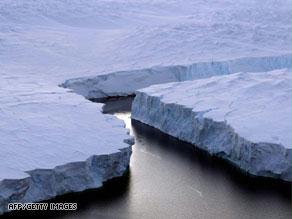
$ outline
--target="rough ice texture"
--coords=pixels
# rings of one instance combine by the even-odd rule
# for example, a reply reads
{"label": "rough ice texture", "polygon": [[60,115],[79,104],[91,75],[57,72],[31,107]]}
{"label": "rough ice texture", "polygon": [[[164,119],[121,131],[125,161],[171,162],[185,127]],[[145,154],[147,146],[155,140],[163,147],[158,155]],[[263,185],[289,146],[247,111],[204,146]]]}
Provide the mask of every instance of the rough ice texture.
{"label": "rough ice texture", "polygon": [[275,71],[262,73],[239,73],[231,75],[178,83],[171,83],[160,85],[156,85],[137,91],[132,107],[132,118],[157,128],[168,134],[190,143],[212,154],[223,158],[253,175],[277,178],[287,181],[291,181],[291,78],[291,69],[284,69]]}
{"label": "rough ice texture", "polygon": [[88,99],[103,98],[111,96],[126,96],[134,94],[136,90],[147,87],[151,85],[172,82],[178,82],[197,79],[206,78],[216,75],[221,75],[232,74],[238,72],[263,72],[278,69],[291,67],[291,54],[287,55],[262,57],[255,57],[235,59],[234,60],[205,62],[196,63],[189,65],[179,65],[160,67],[155,67],[144,69],[109,73],[109,74],[100,75],[93,77],[84,77],[66,80],[62,85],[63,87],[72,89],[75,92],[82,95]]}
{"label": "rough ice texture", "polygon": [[50,199],[63,194],[74,192],[80,192],[89,189],[95,189],[101,187],[104,182],[112,178],[122,176],[127,169],[129,163],[131,151],[130,148],[124,148],[118,152],[110,154],[98,155],[92,155],[87,159],[83,161],[76,161],[58,166],[52,169],[37,169],[26,171],[27,178],[25,176],[12,179],[7,179],[0,181],[0,215],[8,210],[7,209],[8,203],[28,203],[41,201]]}
{"label": "rough ice texture", "polygon": [[[126,95],[138,88],[161,82],[180,81],[219,74],[226,74],[238,71],[263,71],[286,67],[291,64],[289,57],[291,52],[291,5],[291,1],[266,0],[264,4],[258,0],[245,1],[215,0],[210,1],[200,0],[110,0],[0,0],[0,165],[0,174],[1,186],[9,184],[3,179],[24,180],[20,182],[34,182],[28,171],[43,169],[54,171],[56,167],[76,162],[86,162],[92,156],[104,154],[115,156],[119,149],[128,147],[123,141],[127,136],[121,136],[116,133],[125,132],[121,124],[117,120],[102,114],[96,105],[85,100],[68,89],[58,88],[59,85],[72,78],[102,75],[96,80],[88,77],[83,80],[69,81],[64,84],[89,98],[113,95]],[[11,182],[9,189],[1,190],[0,204],[3,212],[3,204],[24,192],[14,190],[25,188]],[[127,165],[123,162],[128,160],[128,154],[124,154],[124,160],[119,160],[122,166]],[[37,194],[35,200],[53,196]],[[84,181],[84,188],[93,185]],[[56,190],[57,195],[61,190],[65,192],[72,189]],[[23,200],[33,200],[24,195]],[[151,66],[170,66],[153,68]],[[41,183],[32,185],[46,186]],[[140,71],[131,71],[134,69],[143,69]],[[108,136],[120,136],[112,139]],[[108,72],[115,72],[107,77]]]}
{"label": "rough ice texture", "polygon": [[92,104],[82,97],[67,92],[60,88],[51,90],[46,86],[45,88],[37,87],[37,92],[33,92],[34,85],[23,89],[15,96],[1,89],[2,98],[0,100],[0,140],[0,214],[7,211],[7,203],[16,202],[34,202],[49,199],[65,193],[81,191],[88,189],[101,187],[104,181],[124,174],[128,167],[131,153],[132,138],[128,134],[123,122],[110,115],[104,115],[101,111],[102,104]]}
{"label": "rough ice texture", "polygon": [[[13,76],[15,80],[44,81],[49,84],[58,85],[69,79],[78,77],[103,75],[111,72],[130,71],[134,69],[148,69],[154,66],[174,66],[178,65],[187,66],[194,63],[226,61],[246,57],[272,57],[291,53],[291,1],[266,0],[264,5],[260,0],[239,0],[235,2],[230,0],[214,0],[210,1],[200,0],[110,0],[37,0],[0,0],[0,70],[2,75]],[[136,76],[135,83],[143,77]]]}

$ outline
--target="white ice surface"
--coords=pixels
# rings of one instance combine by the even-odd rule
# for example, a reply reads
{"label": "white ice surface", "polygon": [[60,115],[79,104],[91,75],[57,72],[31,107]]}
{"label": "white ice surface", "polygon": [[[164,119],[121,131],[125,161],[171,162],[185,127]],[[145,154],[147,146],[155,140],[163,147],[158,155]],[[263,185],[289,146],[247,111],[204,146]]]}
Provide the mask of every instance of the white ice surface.
{"label": "white ice surface", "polygon": [[[242,168],[256,175],[271,176],[291,181],[291,69],[283,69],[270,72],[258,73],[241,73],[225,76],[217,76],[206,79],[176,83],[171,83],[159,85],[154,85],[138,91],[132,107],[132,118],[136,119],[153,126],[169,134],[196,145],[213,154],[217,154],[233,162]],[[247,150],[247,155],[241,152]],[[248,161],[243,165],[242,160]]]}
{"label": "white ice surface", "polygon": [[54,85],[59,84],[70,78],[95,75],[124,70],[143,69],[159,65],[185,65],[203,61],[206,62],[228,60],[244,57],[251,57],[274,56],[291,53],[290,48],[291,23],[290,19],[291,1],[268,0],[264,2],[256,0],[245,1],[217,0],[208,1],[202,0],[160,0],[156,1],[148,0],[68,0],[1,0],[0,5],[0,63],[1,75],[6,74],[21,80],[45,81]]}
{"label": "white ice surface", "polygon": [[[37,167],[46,168],[75,160],[81,160],[93,153],[111,153],[124,146],[122,140],[127,137],[119,122],[100,113],[97,106],[57,86],[70,78],[98,75],[126,70],[145,69],[155,66],[185,65],[200,62],[224,61],[244,57],[268,57],[286,54],[290,55],[290,25],[291,1],[268,0],[264,2],[256,0],[247,1],[215,0],[210,1],[200,0],[156,0],[105,0],[0,0],[0,157],[0,179],[23,177],[28,176],[22,171]],[[131,83],[139,83],[144,80],[144,75],[138,76],[141,72],[135,71],[130,74]],[[292,64],[284,60],[267,65],[277,68]],[[113,87],[117,87],[122,77],[118,77],[113,83],[106,81]],[[127,93],[128,84],[122,85],[118,91]],[[156,81],[155,77],[142,84],[143,86],[152,84]],[[157,71],[150,71],[150,75],[156,75]],[[166,82],[165,78],[161,77],[161,82]],[[173,81],[172,74],[168,80]],[[116,135],[120,138],[109,138]]]}
{"label": "white ice surface", "polygon": [[106,180],[123,175],[127,169],[131,153],[131,139],[122,121],[110,115],[105,115],[101,112],[102,104],[94,104],[82,97],[55,86],[51,87],[46,84],[15,84],[16,80],[7,79],[0,89],[0,207],[0,215],[7,210],[7,204],[13,202],[33,202],[45,200],[67,193],[82,191],[87,189],[101,187]]}
{"label": "white ice surface", "polygon": [[[74,94],[64,92],[62,88],[39,87],[35,88],[31,86],[26,91],[22,90],[17,96],[12,96],[7,92],[4,99],[0,99],[0,127],[1,131],[0,136],[1,140],[0,145],[0,181],[4,179],[16,179],[22,176],[27,177],[23,172],[40,168],[43,169],[52,169],[57,166],[72,162],[83,161],[93,155],[117,153],[120,149],[127,148],[129,145],[123,142],[129,137],[123,123],[112,116],[101,114],[101,104],[91,104],[82,97]],[[37,89],[34,93],[33,89]]]}

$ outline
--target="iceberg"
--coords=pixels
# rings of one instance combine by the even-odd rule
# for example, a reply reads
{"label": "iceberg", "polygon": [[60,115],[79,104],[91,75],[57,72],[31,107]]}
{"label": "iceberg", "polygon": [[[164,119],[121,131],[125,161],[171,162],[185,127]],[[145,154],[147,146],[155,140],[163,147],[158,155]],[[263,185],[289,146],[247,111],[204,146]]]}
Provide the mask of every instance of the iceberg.
{"label": "iceberg", "polygon": [[255,73],[239,73],[223,76],[216,76],[205,79],[184,82],[155,85],[137,91],[132,107],[132,118],[156,128],[169,135],[190,143],[199,148],[208,152],[212,155],[220,157],[252,175],[276,178],[291,182],[291,69],[282,69],[269,72]]}

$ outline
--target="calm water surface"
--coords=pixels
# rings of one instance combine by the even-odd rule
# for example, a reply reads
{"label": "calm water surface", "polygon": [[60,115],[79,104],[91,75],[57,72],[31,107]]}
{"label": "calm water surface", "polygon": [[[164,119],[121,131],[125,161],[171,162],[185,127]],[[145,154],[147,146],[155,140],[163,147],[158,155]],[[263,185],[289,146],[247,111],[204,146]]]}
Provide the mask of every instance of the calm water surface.
{"label": "calm water surface", "polygon": [[54,200],[61,202],[78,202],[79,210],[75,212],[52,213],[41,216],[44,218],[80,219],[109,218],[151,218],[155,219],[164,218],[170,219],[175,218],[181,219],[186,218],[213,218],[226,219],[255,218],[264,219],[268,218],[285,219],[291,218],[291,185],[273,181],[252,178],[247,176],[219,159],[213,158],[189,145],[166,135],[152,128],[130,119],[130,108],[132,99],[108,101],[104,109],[106,113],[110,113],[125,121],[127,126],[135,137],[136,142],[133,149],[129,172],[123,177],[113,180],[105,185],[103,189],[89,191],[63,196]]}

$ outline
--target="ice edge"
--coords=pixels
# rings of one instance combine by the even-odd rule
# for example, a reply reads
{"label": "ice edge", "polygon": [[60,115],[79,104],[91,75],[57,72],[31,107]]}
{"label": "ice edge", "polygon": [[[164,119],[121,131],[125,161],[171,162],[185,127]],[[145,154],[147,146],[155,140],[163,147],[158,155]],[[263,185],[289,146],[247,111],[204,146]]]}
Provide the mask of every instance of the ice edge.
{"label": "ice edge", "polygon": [[[146,124],[156,128],[163,132],[193,145],[214,155],[229,161],[229,162],[252,175],[265,177],[278,178],[291,183],[291,148],[287,148],[280,144],[261,142],[252,142],[242,137],[229,125],[225,122],[217,121],[202,115],[205,112],[196,112],[182,105],[171,103],[164,103],[159,97],[149,95],[145,92],[141,91],[137,91],[132,107],[132,118]],[[171,118],[164,113],[171,112]],[[180,119],[181,118],[190,118],[188,121]],[[219,130],[217,132],[213,130]]]}
{"label": "ice edge", "polygon": [[90,157],[85,161],[68,163],[64,165],[58,166],[52,169],[38,169],[27,171],[28,177],[20,179],[5,179],[0,182],[0,215],[8,211],[7,207],[8,203],[12,203],[37,202],[47,200],[57,196],[73,192],[80,192],[88,189],[99,188],[104,184],[102,183],[112,178],[122,176],[128,168],[131,154],[132,152],[131,147],[132,141],[124,141],[129,144],[129,147],[121,149],[116,153],[101,155],[94,155]]}
{"label": "ice edge", "polygon": [[76,93],[81,95],[88,99],[98,99],[115,96],[126,96],[133,95],[136,90],[147,87],[151,85],[172,82],[178,82],[206,78],[217,75],[222,75],[231,74],[239,72],[262,72],[291,67],[291,54],[285,54],[278,56],[252,57],[248,57],[230,60],[222,61],[201,62],[188,65],[160,66],[155,66],[150,68],[135,70],[114,72],[93,77],[81,77],[67,80],[59,86],[71,89]]}

